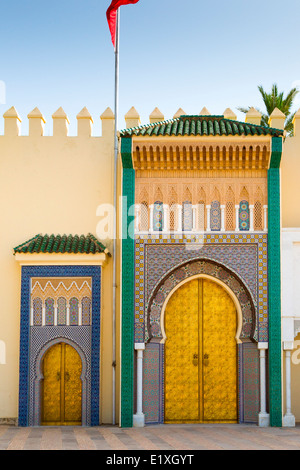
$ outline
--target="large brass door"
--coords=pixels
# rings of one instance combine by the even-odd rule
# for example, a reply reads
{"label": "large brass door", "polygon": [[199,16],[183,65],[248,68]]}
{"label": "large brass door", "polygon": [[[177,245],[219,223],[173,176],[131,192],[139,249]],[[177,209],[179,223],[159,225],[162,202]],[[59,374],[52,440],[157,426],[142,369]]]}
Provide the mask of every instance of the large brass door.
{"label": "large brass door", "polygon": [[82,364],[80,356],[74,348],[65,343],[59,343],[50,348],[45,355],[43,362],[43,374],[44,378],[42,386],[42,425],[81,425],[82,396],[82,385],[81,378]]}
{"label": "large brass door", "polygon": [[237,328],[237,318],[235,305],[227,292],[218,284],[212,281],[200,278],[190,281],[179,288],[169,300],[165,314],[165,330],[167,339],[165,346],[165,422],[237,422],[237,358],[235,337]]}

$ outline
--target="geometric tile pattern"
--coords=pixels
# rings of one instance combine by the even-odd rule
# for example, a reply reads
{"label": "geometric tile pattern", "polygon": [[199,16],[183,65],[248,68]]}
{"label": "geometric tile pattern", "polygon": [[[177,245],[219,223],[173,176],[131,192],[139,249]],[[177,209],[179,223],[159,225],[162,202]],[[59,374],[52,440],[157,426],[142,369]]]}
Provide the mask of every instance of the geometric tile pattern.
{"label": "geometric tile pattern", "polygon": [[258,415],[260,408],[260,374],[259,351],[255,343],[247,342],[239,345],[239,375],[240,395],[239,399],[240,405],[240,421],[244,423],[254,423],[258,421]]}
{"label": "geometric tile pattern", "polygon": [[270,293],[269,300],[270,317],[269,332],[269,361],[270,407],[270,422],[271,426],[282,426],[282,345],[281,322],[281,231],[280,208],[280,164],[282,148],[282,140],[273,138],[272,141],[272,148],[271,163],[268,172],[268,216],[269,238],[268,263],[269,270],[268,283],[268,288]]}
{"label": "geometric tile pattern", "polygon": [[193,212],[192,203],[188,201],[184,201],[182,205],[182,215],[183,231],[191,231],[193,227]]}
{"label": "geometric tile pattern", "polygon": [[153,212],[153,226],[154,230],[158,231],[162,231],[163,229],[163,203],[159,201],[156,201],[154,205]]}
{"label": "geometric tile pattern", "polygon": [[[255,307],[251,295],[243,285],[238,278],[233,275],[233,274],[214,262],[201,260],[202,261],[191,261],[177,268],[167,275],[152,297],[149,306],[146,317],[145,326],[145,330],[146,342],[149,338],[158,338],[162,339],[161,322],[161,313],[166,300],[168,296],[174,288],[184,280],[200,274],[206,274],[223,282],[235,295],[241,307],[242,319],[242,327],[239,339],[255,339],[256,333],[255,329],[256,323]],[[184,332],[184,325],[182,325],[183,330]]]}
{"label": "geometric tile pattern", "polygon": [[157,343],[148,343],[145,348],[143,360],[143,411],[145,415],[145,421],[147,424],[156,423],[163,423],[164,419],[163,400],[163,378],[164,376],[163,371],[164,361],[163,359],[164,345]]}
{"label": "geometric tile pattern", "polygon": [[250,223],[249,205],[248,201],[241,201],[239,205],[239,229],[242,231],[248,231],[250,226],[249,221]]}
{"label": "geometric tile pattern", "polygon": [[262,342],[268,342],[268,317],[267,258],[267,234],[262,232],[250,233],[227,233],[184,234],[158,235],[159,234],[136,235],[135,240],[135,342],[144,342],[147,334],[146,329],[146,320],[148,308],[155,291],[167,276],[176,268],[189,261],[197,260],[214,261],[220,264],[238,278],[252,297],[256,315],[257,330],[255,334],[255,340]]}
{"label": "geometric tile pattern", "polygon": [[[134,214],[129,215],[127,208],[132,207],[134,203],[135,179],[135,171],[129,168],[123,168],[123,199],[124,203],[122,209],[122,233],[123,237],[122,242],[122,273],[122,323],[121,336],[122,340],[121,363],[121,402],[120,423],[122,427],[132,427],[133,419],[133,405],[134,401],[133,392],[134,368],[134,331],[133,327],[134,307],[134,239],[133,235],[134,219]],[[124,148],[124,144],[122,140],[122,149]],[[124,157],[122,150],[122,158]],[[130,148],[129,142],[128,147]]]}
{"label": "geometric tile pattern", "polygon": [[82,425],[90,425],[91,421],[91,327],[53,326],[49,327],[30,327],[30,377],[29,384],[30,388],[29,397],[29,426],[39,426],[41,421],[41,396],[42,362],[45,352],[56,343],[63,342],[68,344],[75,348],[81,357],[83,372],[81,376],[82,380]]}
{"label": "geometric tile pattern", "polygon": [[[238,403],[239,411],[238,415],[239,423],[257,423],[260,406],[260,380],[259,357],[259,351],[256,344],[252,342],[247,341],[238,345]],[[145,346],[143,365],[143,410],[146,424],[164,424],[164,402],[165,398],[164,385],[165,380],[164,359],[165,344],[161,344],[157,342],[148,342]]]}
{"label": "geometric tile pattern", "polygon": [[[99,426],[100,360],[100,331],[101,281],[101,266],[22,266],[21,296],[20,346],[19,400],[19,411],[18,422],[19,426],[28,426],[30,410],[31,408],[31,420],[34,420],[34,412],[38,412],[39,405],[33,403],[32,372],[34,357],[30,356],[36,348],[40,350],[49,340],[53,341],[63,339],[78,345],[78,351],[84,358],[83,365],[86,364],[86,372],[90,370],[85,392],[89,402],[86,408],[86,421],[92,426]],[[50,278],[61,277],[67,278],[74,277],[82,278],[87,276],[92,278],[92,311],[93,315],[91,328],[87,327],[37,327],[30,331],[30,311],[31,281],[32,277]],[[83,331],[89,331],[87,340]],[[39,357],[37,351],[35,358]]]}
{"label": "geometric tile pattern", "polygon": [[212,231],[220,231],[221,229],[221,215],[220,202],[218,201],[214,201],[211,203],[210,216],[210,226]]}

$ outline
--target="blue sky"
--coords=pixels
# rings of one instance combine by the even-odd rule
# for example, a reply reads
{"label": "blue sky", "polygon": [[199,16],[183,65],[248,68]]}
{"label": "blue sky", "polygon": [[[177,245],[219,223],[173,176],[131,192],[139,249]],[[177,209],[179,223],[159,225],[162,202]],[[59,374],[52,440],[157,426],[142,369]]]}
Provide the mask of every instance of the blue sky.
{"label": "blue sky", "polygon": [[[236,107],[251,105],[263,108],[257,88],[261,83],[267,91],[275,81],[281,90],[287,92],[296,83],[300,86],[300,35],[299,30],[300,0],[290,0],[286,4],[281,0],[184,0],[140,0],[137,5],[121,6],[120,86],[120,128],[125,127],[124,115],[133,105],[140,114],[142,123],[147,123],[151,112],[157,106],[169,120],[180,106],[187,114],[198,114],[205,105],[212,114],[221,114],[228,107],[237,112],[238,118],[244,121],[244,115],[236,111]],[[105,14],[111,0],[2,0],[0,38],[0,82],[2,86],[2,103],[0,91],[0,115],[14,105],[22,118],[22,135],[27,133],[27,114],[37,105],[47,120],[45,135],[52,135],[52,114],[62,105],[71,120],[70,135],[76,135],[76,115],[86,105],[94,119],[94,135],[101,134],[100,115],[109,106],[114,108],[114,55]],[[3,134],[3,119],[0,118],[0,133]],[[300,108],[300,98],[296,103],[296,109]],[[3,84],[5,84],[5,101],[3,97]]]}

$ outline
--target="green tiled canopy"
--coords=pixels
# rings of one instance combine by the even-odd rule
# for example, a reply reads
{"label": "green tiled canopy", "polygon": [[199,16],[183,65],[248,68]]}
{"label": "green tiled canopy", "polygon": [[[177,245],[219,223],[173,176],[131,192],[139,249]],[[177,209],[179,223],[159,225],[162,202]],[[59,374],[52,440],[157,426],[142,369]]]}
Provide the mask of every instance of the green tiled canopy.
{"label": "green tiled canopy", "polygon": [[120,137],[143,136],[216,136],[227,136],[231,135],[244,136],[283,136],[283,130],[276,129],[228,119],[225,119],[224,116],[198,116],[183,115],[178,118],[122,130],[120,133]]}
{"label": "green tiled canopy", "polygon": [[88,235],[43,235],[39,234],[29,240],[14,248],[14,254],[19,253],[59,253],[88,254],[109,253],[106,248],[96,237],[89,233]]}

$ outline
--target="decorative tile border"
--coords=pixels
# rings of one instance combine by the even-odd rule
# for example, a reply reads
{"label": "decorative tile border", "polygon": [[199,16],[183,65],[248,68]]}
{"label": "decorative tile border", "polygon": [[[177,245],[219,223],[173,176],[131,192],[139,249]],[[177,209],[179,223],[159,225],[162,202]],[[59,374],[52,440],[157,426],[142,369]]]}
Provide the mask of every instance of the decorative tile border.
{"label": "decorative tile border", "polygon": [[161,235],[156,234],[141,236],[136,235],[135,244],[135,342],[144,342],[146,337],[145,321],[150,299],[167,274],[184,263],[190,261],[201,260],[214,261],[221,264],[238,277],[252,296],[254,304],[256,308],[257,340],[261,342],[268,342],[268,321],[267,242],[267,233],[227,233],[184,235]]}
{"label": "decorative tile border", "polygon": [[30,353],[31,349],[30,338],[30,301],[31,277],[92,277],[92,312],[93,318],[91,332],[91,340],[90,365],[91,369],[90,384],[90,418],[87,418],[91,426],[99,425],[100,361],[100,323],[101,301],[101,267],[95,266],[23,266],[22,271],[21,294],[21,313],[20,336],[20,364],[19,387],[19,416],[18,420],[19,426],[28,426],[29,422],[30,394]]}
{"label": "decorative tile border", "polygon": [[270,314],[269,331],[269,381],[270,391],[269,395],[270,401],[270,426],[282,427],[282,355],[281,332],[281,234],[280,187],[280,165],[282,153],[282,138],[272,137],[272,149],[270,165],[268,172],[268,222],[269,232],[268,271],[269,307]]}
{"label": "decorative tile border", "polygon": [[121,427],[132,427],[133,423],[133,406],[134,402],[133,391],[134,348],[134,334],[133,327],[134,305],[134,239],[124,231],[134,224],[134,216],[128,214],[128,210],[134,203],[134,195],[135,177],[134,170],[130,169],[123,169],[123,197],[122,220],[122,228],[124,232],[122,242],[122,300],[121,305],[122,313],[121,342]]}
{"label": "decorative tile border", "polygon": [[[257,423],[260,406],[260,383],[259,360],[259,352],[255,343],[251,342],[245,342],[238,345],[238,412],[239,423]],[[164,424],[164,385],[165,381],[164,362],[164,358],[165,344],[153,342],[148,342],[146,346],[144,354],[143,373],[143,410],[146,424]]]}
{"label": "decorative tile border", "polygon": [[[240,335],[240,340],[251,339],[257,340],[256,319],[256,306],[250,293],[244,286],[239,279],[221,265],[215,262],[207,261],[203,260],[191,261],[187,262],[166,275],[162,282],[154,293],[149,302],[149,306],[146,313],[145,324],[145,340],[147,341],[152,338],[158,338],[162,339],[161,322],[161,313],[166,300],[168,296],[176,286],[185,280],[197,275],[205,274],[219,280],[231,290],[238,300],[241,308],[242,320],[242,327]],[[184,330],[184,325],[181,326]]]}
{"label": "decorative tile border", "polygon": [[29,426],[39,426],[41,422],[41,397],[42,364],[43,358],[46,351],[54,345],[61,342],[71,345],[78,353],[81,359],[82,367],[81,379],[82,381],[82,426],[91,426],[91,327],[87,326],[61,326],[55,327],[49,326],[47,327],[30,327],[30,355],[29,408]]}
{"label": "decorative tile border", "polygon": [[239,384],[240,392],[239,396],[240,410],[240,421],[244,423],[258,423],[258,416],[260,408],[260,375],[259,352],[257,345],[251,342],[247,342],[239,346]]}
{"label": "decorative tile border", "polygon": [[157,343],[148,343],[144,352],[143,371],[143,409],[145,413],[145,422],[148,424],[164,423],[164,401],[163,397],[164,383],[164,345]]}

